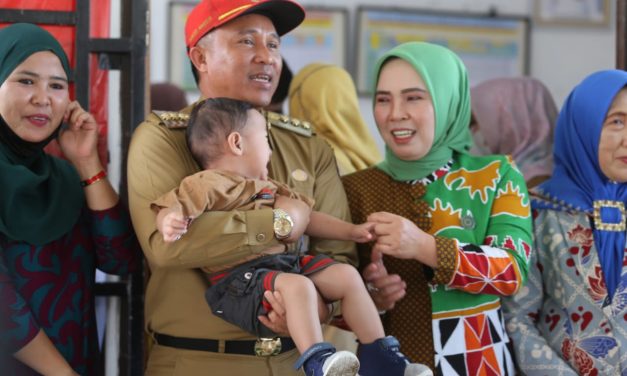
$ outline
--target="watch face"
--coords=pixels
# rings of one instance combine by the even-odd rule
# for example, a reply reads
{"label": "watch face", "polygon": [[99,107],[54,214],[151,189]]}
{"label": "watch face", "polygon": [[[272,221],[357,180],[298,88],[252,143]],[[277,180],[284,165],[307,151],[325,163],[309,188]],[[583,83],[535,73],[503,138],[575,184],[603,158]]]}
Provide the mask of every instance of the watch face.
{"label": "watch face", "polygon": [[276,209],[273,211],[274,215],[273,229],[278,240],[279,239],[284,239],[289,237],[293,227],[293,223],[289,215],[284,210],[280,209]]}
{"label": "watch face", "polygon": [[274,230],[277,236],[282,237],[288,237],[291,232],[292,228],[292,224],[291,223],[288,219],[283,217],[280,217],[275,220],[274,225]]}

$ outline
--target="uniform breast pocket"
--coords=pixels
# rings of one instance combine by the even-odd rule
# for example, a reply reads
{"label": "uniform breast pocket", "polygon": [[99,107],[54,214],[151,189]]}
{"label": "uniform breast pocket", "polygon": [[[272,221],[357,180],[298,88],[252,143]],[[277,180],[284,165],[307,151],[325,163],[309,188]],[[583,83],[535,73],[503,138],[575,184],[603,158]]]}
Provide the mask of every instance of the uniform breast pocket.
{"label": "uniform breast pocket", "polygon": [[290,179],[289,184],[292,188],[292,189],[300,194],[313,198],[314,192],[314,186],[313,177],[309,176],[302,170],[298,170],[292,171],[292,175],[297,171],[302,171],[303,174],[308,176],[306,180],[297,180],[293,178]]}

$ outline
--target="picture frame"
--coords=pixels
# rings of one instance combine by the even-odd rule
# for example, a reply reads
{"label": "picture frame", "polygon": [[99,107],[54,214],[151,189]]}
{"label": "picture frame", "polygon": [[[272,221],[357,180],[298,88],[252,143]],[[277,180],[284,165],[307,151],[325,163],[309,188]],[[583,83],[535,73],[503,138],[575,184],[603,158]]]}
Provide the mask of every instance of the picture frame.
{"label": "picture frame", "polygon": [[608,0],[534,0],[533,17],[534,23],[546,26],[558,26],[609,27],[610,23],[610,12],[611,2]]}
{"label": "picture frame", "polygon": [[348,9],[340,7],[328,7],[306,6],[306,17],[302,24],[281,38],[281,54],[289,66],[291,71],[295,73],[308,64],[316,62],[336,65],[348,69],[347,57],[348,59]]}
{"label": "picture frame", "polygon": [[180,1],[173,1],[169,3],[168,32],[169,36],[167,54],[168,58],[167,65],[167,74],[169,82],[177,84],[185,91],[198,91],[196,83],[193,76],[185,42],[185,24],[188,15],[198,2]]}
{"label": "picture frame", "polygon": [[504,17],[506,16],[472,15],[464,13],[426,11],[418,9],[389,8],[362,6],[357,9],[356,32],[357,37],[356,82],[358,90],[362,95],[370,95],[373,89],[375,65],[380,56],[396,45],[410,41],[424,41],[439,44],[449,48],[458,54],[468,70],[469,82],[471,86],[492,78],[524,75],[528,73],[529,61],[529,18],[520,16]]}

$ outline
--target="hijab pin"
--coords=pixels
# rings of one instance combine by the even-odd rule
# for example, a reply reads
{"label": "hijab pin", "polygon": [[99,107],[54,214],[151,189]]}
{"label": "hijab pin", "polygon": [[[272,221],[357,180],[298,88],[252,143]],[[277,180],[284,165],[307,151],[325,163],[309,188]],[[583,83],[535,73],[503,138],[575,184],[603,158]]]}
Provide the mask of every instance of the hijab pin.
{"label": "hijab pin", "polygon": [[461,224],[464,229],[466,229],[470,230],[474,229],[476,225],[476,220],[475,222],[474,218],[470,212],[468,212],[468,214],[462,216],[461,220]]}
{"label": "hijab pin", "polygon": [[[593,203],[593,217],[595,226],[598,230],[607,231],[621,232],[625,231],[627,222],[626,214],[625,209],[624,203],[620,201],[606,200],[595,200]],[[620,215],[620,222],[604,222],[602,218],[601,211],[604,209],[612,209],[617,210]]]}

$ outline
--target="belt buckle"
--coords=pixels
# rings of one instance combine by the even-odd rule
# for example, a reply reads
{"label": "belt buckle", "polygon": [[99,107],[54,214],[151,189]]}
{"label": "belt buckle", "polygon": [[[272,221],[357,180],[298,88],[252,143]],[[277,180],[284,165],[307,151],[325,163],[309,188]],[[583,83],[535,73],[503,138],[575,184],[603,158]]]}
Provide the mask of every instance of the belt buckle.
{"label": "belt buckle", "polygon": [[274,356],[280,354],[282,348],[281,339],[277,337],[278,338],[259,338],[256,340],[254,348],[256,356],[261,356],[265,357],[270,356]]}

